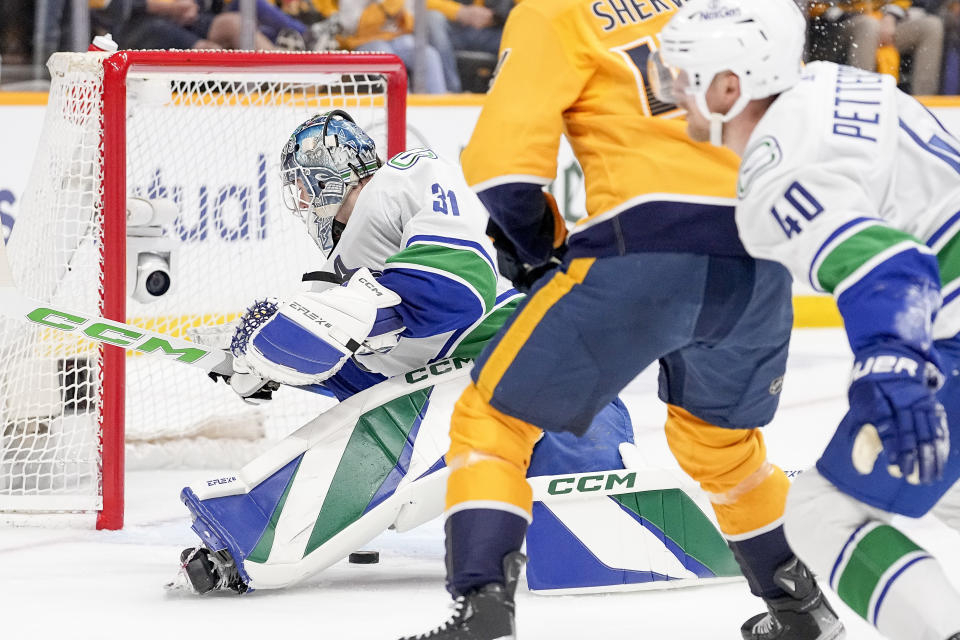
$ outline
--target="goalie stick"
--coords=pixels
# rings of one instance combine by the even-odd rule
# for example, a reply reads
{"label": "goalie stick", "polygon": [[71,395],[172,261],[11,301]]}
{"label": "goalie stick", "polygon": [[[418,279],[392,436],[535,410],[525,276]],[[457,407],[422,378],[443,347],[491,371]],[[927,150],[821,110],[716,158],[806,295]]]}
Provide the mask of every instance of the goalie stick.
{"label": "goalie stick", "polygon": [[135,351],[139,353],[170,356],[176,361],[208,371],[229,376],[233,374],[232,355],[225,351],[206,347],[200,344],[116,321],[63,309],[26,297],[17,289],[7,257],[5,244],[0,240],[0,316],[25,321],[34,325],[82,336],[93,341]]}

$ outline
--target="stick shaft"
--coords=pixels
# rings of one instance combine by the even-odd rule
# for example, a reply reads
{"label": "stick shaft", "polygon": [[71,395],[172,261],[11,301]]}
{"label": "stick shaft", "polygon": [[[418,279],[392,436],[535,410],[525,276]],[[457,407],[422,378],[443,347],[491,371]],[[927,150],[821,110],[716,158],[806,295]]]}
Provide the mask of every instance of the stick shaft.
{"label": "stick shaft", "polygon": [[227,375],[232,374],[232,357],[229,353],[175,337],[100,317],[90,316],[43,303],[26,297],[13,287],[8,267],[4,258],[0,263],[0,284],[10,283],[6,286],[0,286],[0,316],[15,319],[61,332],[68,333],[97,342],[146,354],[162,356],[190,366]]}

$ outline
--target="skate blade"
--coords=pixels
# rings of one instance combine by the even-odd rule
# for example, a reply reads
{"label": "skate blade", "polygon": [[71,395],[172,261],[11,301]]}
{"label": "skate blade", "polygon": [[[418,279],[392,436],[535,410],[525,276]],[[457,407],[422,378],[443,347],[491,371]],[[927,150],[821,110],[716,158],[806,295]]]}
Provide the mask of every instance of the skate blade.
{"label": "skate blade", "polygon": [[825,633],[826,634],[821,635],[822,640],[843,640],[846,636],[846,631],[844,626],[841,621],[838,620],[836,626]]}

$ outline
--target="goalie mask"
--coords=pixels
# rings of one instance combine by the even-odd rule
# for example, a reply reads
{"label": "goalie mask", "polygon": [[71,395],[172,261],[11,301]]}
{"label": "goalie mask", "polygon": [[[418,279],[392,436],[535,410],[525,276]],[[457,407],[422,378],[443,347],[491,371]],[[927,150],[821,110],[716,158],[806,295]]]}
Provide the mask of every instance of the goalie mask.
{"label": "goalie mask", "polygon": [[[711,143],[721,145],[722,125],[740,114],[750,101],[778,94],[793,86],[800,79],[806,27],[803,16],[793,0],[694,0],[685,4],[660,32],[661,48],[648,59],[648,75],[654,95],[663,102],[676,103],[680,93],[691,96],[697,108],[711,123]],[[716,75],[728,70],[737,75],[740,81],[741,96],[725,114],[711,113],[706,103],[706,93]]]}
{"label": "goalie mask", "polygon": [[376,154],[375,143],[354,121],[345,111],[334,110],[313,117],[298,127],[284,146],[281,156],[281,174],[284,205],[304,221],[310,235],[326,257],[333,250],[345,225],[335,220],[337,212],[350,191],[364,178],[371,176],[382,165]]}

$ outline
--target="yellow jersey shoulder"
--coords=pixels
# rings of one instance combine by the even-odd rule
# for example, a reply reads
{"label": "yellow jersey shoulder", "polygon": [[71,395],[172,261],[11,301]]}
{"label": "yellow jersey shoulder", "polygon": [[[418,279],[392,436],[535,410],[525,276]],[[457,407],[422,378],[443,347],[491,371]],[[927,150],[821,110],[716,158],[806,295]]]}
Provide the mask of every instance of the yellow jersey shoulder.
{"label": "yellow jersey shoulder", "polygon": [[676,10],[683,6],[683,0],[524,0],[514,9],[535,12],[548,21],[554,23],[573,21],[585,27],[602,40],[621,31],[637,32],[638,26],[651,33],[656,33]]}

